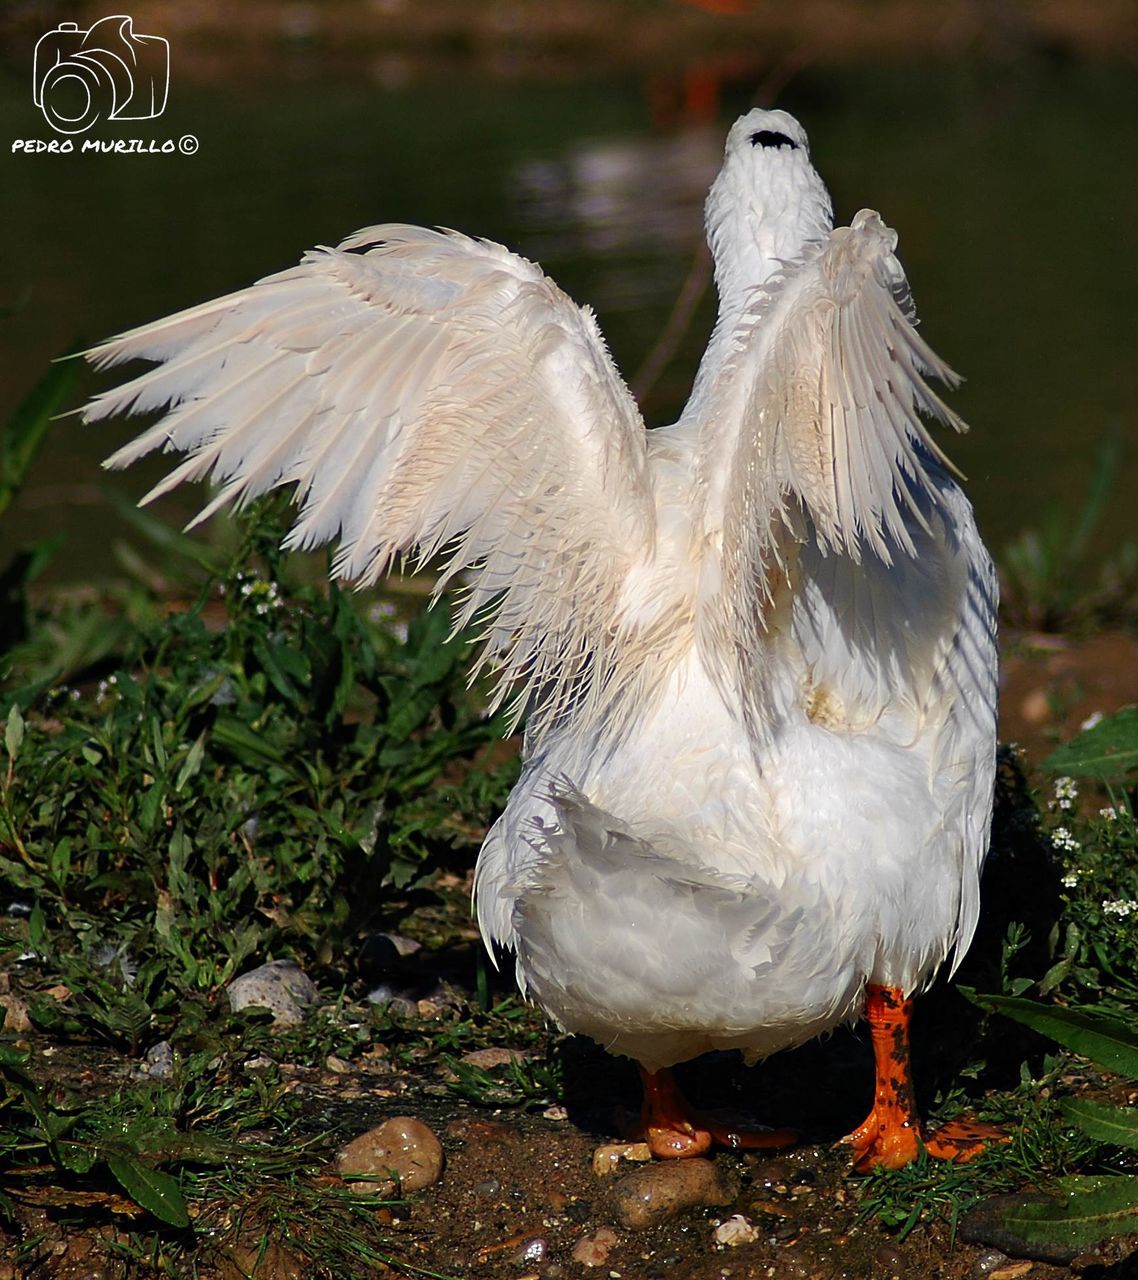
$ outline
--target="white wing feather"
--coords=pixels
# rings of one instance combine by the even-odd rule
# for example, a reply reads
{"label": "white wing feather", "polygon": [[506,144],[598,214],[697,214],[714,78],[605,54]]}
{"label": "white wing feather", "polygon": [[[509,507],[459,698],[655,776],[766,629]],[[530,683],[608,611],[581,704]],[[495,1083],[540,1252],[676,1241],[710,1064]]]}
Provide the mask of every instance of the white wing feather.
{"label": "white wing feather", "polygon": [[927,385],[929,375],[955,386],[958,377],[931,350],[915,329],[903,271],[893,252],[897,237],[872,211],[862,210],[850,226],[836,229],[801,262],[786,264],[779,275],[758,290],[737,329],[734,353],[712,391],[702,452],[705,472],[722,471],[726,444],[733,460],[721,486],[709,485],[711,521],[723,528],[724,546],[738,549],[742,560],[756,566],[769,551],[781,517],[791,518],[800,501],[825,544],[859,562],[867,548],[888,564],[895,549],[913,554],[908,521],[924,527],[930,460],[949,465],[920,420],[923,413],[963,431],[964,425]]}
{"label": "white wing feather", "polygon": [[333,248],[311,250],[299,265],[238,292],[111,339],[87,354],[100,367],[140,357],[159,366],[92,400],[85,419],[170,408],[163,418],[107,461],[122,468],[158,448],[190,455],[147,495],[147,501],[183,482],[212,476],[220,490],[193,523],[232,503],[239,505],[275,487],[294,484],[300,512],[286,545],[304,549],[337,539],[336,575],[371,583],[403,553],[420,564],[441,551],[447,557],[437,591],[462,570],[472,571],[459,623],[493,616],[482,659],[501,659],[499,696],[520,685],[515,713],[534,705],[531,732],[553,722],[568,709],[601,715],[633,673],[613,675],[622,627],[618,602],[626,571],[650,557],[654,543],[654,511],[642,418],[613,365],[591,312],[577,307],[531,263],[491,243],[447,232],[389,224],[366,229]]}
{"label": "white wing feather", "polygon": [[768,629],[778,584],[786,580],[785,550],[812,535],[823,552],[846,556],[857,566],[867,554],[889,566],[896,555],[915,555],[913,530],[925,531],[940,488],[930,474],[951,467],[929,435],[920,414],[935,417],[963,431],[964,425],[927,385],[927,375],[954,385],[958,379],[916,332],[903,269],[894,254],[896,236],[873,211],[862,210],[849,228],[838,228],[757,290],[735,330],[733,347],[701,413],[700,469],[704,496],[703,526],[721,543],[719,607],[708,610],[709,637],[722,662],[744,661],[743,688],[758,688],[762,646],[753,646],[749,656],[735,651],[730,637]]}
{"label": "white wing feather", "polygon": [[[919,336],[893,232],[872,211],[863,211],[757,291],[735,332],[734,352],[711,394],[701,446],[706,529],[718,532],[723,589],[708,616],[708,637],[720,671],[738,691],[757,750],[778,730],[779,711],[767,666],[787,636],[802,656],[804,683],[824,693],[840,730],[929,737],[931,775],[941,791],[944,830],[960,858],[960,897],[955,942],[959,960],[977,924],[979,868],[987,846],[996,726],[995,576],[968,505],[920,415],[964,431],[964,423],[931,391],[928,376],[955,386],[957,377]],[[734,636],[764,634],[767,643],[738,645]]]}

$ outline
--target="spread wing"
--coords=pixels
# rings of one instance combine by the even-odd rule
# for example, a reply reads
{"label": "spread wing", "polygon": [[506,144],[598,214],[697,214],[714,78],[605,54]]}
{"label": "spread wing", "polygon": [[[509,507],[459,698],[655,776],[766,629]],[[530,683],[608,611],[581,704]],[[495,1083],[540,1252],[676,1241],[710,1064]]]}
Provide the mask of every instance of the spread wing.
{"label": "spread wing", "polygon": [[515,714],[533,704],[539,730],[570,709],[586,712],[614,696],[613,660],[621,627],[618,601],[624,577],[654,547],[654,511],[642,417],[610,359],[591,311],[579,308],[532,264],[497,245],[451,233],[390,224],[366,229],[334,248],[313,249],[297,266],[224,297],[114,338],[87,353],[98,367],[141,357],[158,366],[92,400],[85,420],[166,409],[162,419],[108,459],[108,467],[122,468],[157,448],[189,455],[145,497],[149,500],[185,481],[212,477],[219,490],[194,523],[231,503],[239,505],[278,486],[294,485],[299,514],[285,545],[304,549],[338,539],[335,575],[368,584],[404,554],[420,565],[440,552],[446,558],[436,592],[462,570],[470,573],[459,625],[478,617],[487,623],[483,657],[501,662],[499,696],[518,686]]}
{"label": "spread wing", "polygon": [[[753,738],[777,734],[780,714],[765,663],[787,661],[800,680],[790,700],[812,720],[841,734],[869,732],[907,748],[921,738],[942,815],[942,832],[960,862],[960,887],[955,954],[962,957],[976,925],[979,870],[989,839],[996,730],[995,576],[968,503],[921,419],[926,416],[963,431],[964,425],[930,388],[929,377],[955,386],[956,376],[920,337],[893,233],[871,211],[864,211],[756,293],[737,329],[734,350],[715,388],[702,442],[708,531],[721,530],[723,588],[711,632],[722,671],[738,690]],[[714,457],[727,458],[716,489]]]}
{"label": "spread wing", "polygon": [[930,375],[953,385],[959,380],[918,334],[903,270],[894,254],[896,236],[875,213],[863,209],[848,228],[839,228],[757,291],[736,327],[733,348],[710,394],[699,452],[705,498],[704,524],[710,535],[721,534],[724,617],[718,621],[722,634],[766,628],[785,548],[807,538],[858,565],[869,554],[889,566],[896,556],[915,555],[914,531],[927,532],[940,487],[931,476],[949,465],[930,436],[920,415],[937,418],[961,431],[965,426],[928,386]]}

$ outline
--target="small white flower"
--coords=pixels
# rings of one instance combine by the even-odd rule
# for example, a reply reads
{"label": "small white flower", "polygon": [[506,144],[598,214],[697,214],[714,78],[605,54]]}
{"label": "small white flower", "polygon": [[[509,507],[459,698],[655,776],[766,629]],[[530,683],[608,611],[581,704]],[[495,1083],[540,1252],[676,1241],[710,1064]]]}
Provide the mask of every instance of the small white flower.
{"label": "small white flower", "polygon": [[1052,844],[1054,848],[1061,851],[1074,853],[1081,849],[1081,845],[1073,836],[1068,828],[1063,825],[1055,828],[1051,835]]}
{"label": "small white flower", "polygon": [[1099,814],[1101,818],[1109,822],[1115,822],[1118,818],[1118,814],[1117,809],[1113,806],[1107,806],[1099,810]]}
{"label": "small white flower", "polygon": [[240,595],[251,602],[257,616],[265,616],[278,610],[284,604],[276,582],[255,578],[241,578]]}
{"label": "small white flower", "polygon": [[1083,874],[1080,870],[1074,869],[1065,874],[1061,879],[1061,885],[1066,888],[1071,889],[1076,887]]}
{"label": "small white flower", "polygon": [[1138,900],[1105,900],[1102,904],[1102,908],[1105,914],[1121,918],[1125,918],[1138,910]]}
{"label": "small white flower", "polygon": [[1072,777],[1062,776],[1057,778],[1054,783],[1054,800],[1049,807],[1053,808],[1057,807],[1062,810],[1067,811],[1072,809],[1074,801],[1078,794],[1077,785]]}

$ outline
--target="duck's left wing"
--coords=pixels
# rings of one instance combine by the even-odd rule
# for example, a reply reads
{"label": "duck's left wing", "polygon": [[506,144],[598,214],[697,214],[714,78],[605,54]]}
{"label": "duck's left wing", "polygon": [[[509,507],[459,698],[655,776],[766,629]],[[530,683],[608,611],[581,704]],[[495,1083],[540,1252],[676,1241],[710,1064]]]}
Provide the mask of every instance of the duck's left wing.
{"label": "duck's left wing", "polygon": [[98,397],[84,410],[87,421],[122,413],[167,410],[158,422],[108,460],[119,468],[158,448],[190,455],[147,496],[211,475],[220,489],[198,519],[281,486],[295,485],[299,514],[286,544],[300,549],[338,540],[335,574],[371,582],[399,556],[445,556],[439,587],[464,570],[469,589],[460,622],[479,616],[488,623],[486,654],[501,662],[499,688],[520,690],[516,706],[537,703],[541,725],[568,711],[599,715],[636,673],[621,657],[623,633],[619,604],[624,577],[653,553],[655,516],[643,420],[610,358],[591,312],[574,304],[537,267],[498,245],[453,233],[391,224],[364,230],[333,249],[314,249],[297,267],[263,279],[251,287],[120,336],[87,353],[99,367],[141,357],[159,365]]}

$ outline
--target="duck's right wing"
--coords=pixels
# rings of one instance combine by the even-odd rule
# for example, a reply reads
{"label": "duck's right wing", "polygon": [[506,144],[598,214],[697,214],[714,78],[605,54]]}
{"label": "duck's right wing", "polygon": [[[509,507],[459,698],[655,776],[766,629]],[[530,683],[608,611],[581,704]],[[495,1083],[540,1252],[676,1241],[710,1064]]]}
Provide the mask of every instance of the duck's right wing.
{"label": "duck's right wing", "polygon": [[[873,211],[864,210],[758,290],[736,330],[734,348],[710,394],[699,448],[706,533],[719,538],[722,584],[712,625],[722,662],[735,666],[736,655],[727,651],[732,638],[760,635],[770,624],[773,599],[786,575],[785,555],[805,540],[856,568],[868,559],[888,567],[917,556],[917,535],[929,532],[931,516],[942,507],[943,478],[950,467],[921,418],[936,418],[962,431],[965,425],[931,389],[930,377],[955,385],[958,378],[919,335],[903,269],[895,254],[896,236]],[[744,690],[761,686],[761,643],[737,645],[748,669],[739,677]]]}
{"label": "duck's right wing", "polygon": [[516,707],[537,703],[539,729],[569,709],[600,716],[625,684],[635,682],[619,602],[627,573],[652,555],[655,517],[643,421],[608,353],[591,312],[578,307],[532,264],[494,244],[451,233],[390,224],[364,230],[333,249],[314,249],[298,265],[243,290],[109,340],[87,355],[99,367],[141,357],[159,366],[97,397],[85,410],[86,420],[169,408],[158,422],[108,460],[122,468],[157,448],[190,455],[146,497],[152,498],[185,481],[212,476],[221,487],[197,520],[280,486],[295,485],[300,512],[286,545],[303,549],[338,539],[335,574],[371,583],[399,556],[447,557],[437,589],[466,570],[470,589],[459,621],[488,620],[486,656],[501,662],[500,691],[519,689]]}

